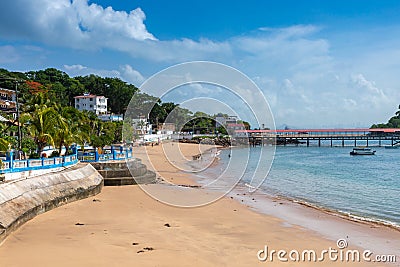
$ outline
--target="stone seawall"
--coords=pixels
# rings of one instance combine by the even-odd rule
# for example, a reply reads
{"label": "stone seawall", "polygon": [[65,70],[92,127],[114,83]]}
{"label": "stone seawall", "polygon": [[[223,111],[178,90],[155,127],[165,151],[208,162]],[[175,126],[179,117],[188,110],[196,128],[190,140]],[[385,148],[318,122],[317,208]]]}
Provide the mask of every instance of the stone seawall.
{"label": "stone seawall", "polygon": [[55,173],[51,173],[26,179],[0,184],[0,242],[4,240],[7,235],[24,223],[37,215],[67,203],[99,194],[103,186],[103,177],[98,173],[94,167],[89,164],[81,163],[73,167],[63,171]]}

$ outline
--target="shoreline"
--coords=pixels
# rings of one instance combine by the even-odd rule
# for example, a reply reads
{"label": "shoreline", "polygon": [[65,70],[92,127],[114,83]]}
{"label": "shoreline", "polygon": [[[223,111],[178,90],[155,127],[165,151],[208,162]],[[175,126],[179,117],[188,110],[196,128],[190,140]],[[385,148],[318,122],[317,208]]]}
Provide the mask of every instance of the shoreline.
{"label": "shoreline", "polygon": [[[280,262],[259,262],[256,252],[268,245],[272,249],[300,250],[313,249],[320,251],[329,247],[336,247],[336,241],[278,216],[263,213],[250,206],[252,195],[248,203],[238,197],[223,197],[209,205],[193,208],[185,208],[166,205],[151,197],[140,186],[124,186],[122,187],[107,187],[97,196],[71,203],[36,217],[11,234],[7,240],[0,248],[0,265],[9,266],[109,266],[113,265],[124,266],[188,266],[257,266],[281,266]],[[193,177],[179,170],[163,157],[161,148],[153,147],[147,151],[164,178],[176,184],[193,185]],[[164,183],[143,186],[170,196],[174,199],[187,197],[181,192],[189,192],[190,198],[203,198],[215,193],[199,188],[177,188]],[[197,147],[182,146],[181,150],[186,156],[196,154]],[[365,262],[347,262],[345,266],[389,266],[385,264],[371,265]],[[341,266],[344,262],[334,262],[326,260],[321,266]],[[359,244],[350,236],[349,248],[360,248]],[[309,266],[310,262],[296,262],[296,266]],[[271,206],[276,205],[287,208],[287,205],[280,205],[271,201]],[[368,228],[361,233],[369,235]],[[50,252],[43,258],[43,251]],[[21,258],[21,251],[25,252]]]}
{"label": "shoreline", "polygon": [[376,219],[359,215],[343,212],[339,210],[332,209],[315,204],[308,202],[304,200],[300,200],[283,196],[276,196],[274,197],[280,198],[293,203],[302,205],[302,206],[320,211],[341,218],[354,222],[360,223],[364,223],[368,225],[377,226],[383,226],[400,232],[400,225],[393,222],[381,220],[376,218]]}
{"label": "shoreline", "polygon": [[[332,208],[317,204],[307,200],[288,196],[282,195],[275,195],[272,193],[266,192],[259,188],[257,189],[264,194],[268,197],[272,199],[281,199],[292,203],[299,204],[305,207],[313,209],[329,214],[351,221],[356,222],[370,224],[377,226],[384,226],[396,230],[400,232],[400,224],[382,219],[369,217],[348,212],[343,212],[338,209]],[[237,146],[233,147],[227,148],[225,147],[217,149],[224,150],[232,148],[237,148]],[[220,163],[221,158],[217,157],[216,160],[216,164]],[[244,186],[239,183],[238,182],[237,186]],[[210,167],[214,167],[214,165]]]}
{"label": "shoreline", "polygon": [[[232,199],[236,198],[237,202],[261,214],[263,214],[286,220],[285,216],[279,216],[279,213],[267,212],[260,207],[254,205],[255,198],[252,196],[259,196],[271,203],[281,202],[294,208],[302,210],[300,211],[308,214],[311,212],[317,217],[322,214],[332,218],[331,219],[337,221],[341,224],[360,224],[364,231],[368,231],[370,229],[378,229],[383,231],[385,238],[390,239],[392,230],[397,237],[397,247],[400,247],[400,226],[392,222],[386,222],[372,219],[368,217],[364,217],[352,214],[347,214],[338,210],[332,209],[302,200],[279,195],[274,195],[263,191],[259,188],[253,193],[249,192],[246,184],[242,185],[239,181],[233,189],[224,196]],[[302,223],[297,222],[299,227],[300,226],[334,240],[341,237],[332,238],[332,234],[328,233],[321,228],[317,229],[310,227],[310,223]],[[400,254],[400,250],[393,249],[389,247],[385,247],[382,243],[383,243],[381,239],[381,244],[374,247],[382,253],[390,252]],[[364,241],[362,247],[365,249],[370,249],[371,243]],[[217,167],[220,162],[220,157],[216,157],[215,163],[211,167]],[[230,149],[233,147],[227,148],[218,148],[218,150],[223,150]],[[196,180],[195,176],[191,175],[192,179]],[[240,197],[240,193],[246,198]],[[377,233],[378,237],[381,233]],[[197,184],[199,182],[193,181]],[[293,222],[287,222],[292,224]]]}
{"label": "shoreline", "polygon": [[[295,225],[303,228],[307,231],[312,231],[323,237],[333,241],[344,238],[352,241],[362,248],[371,250],[377,253],[392,253],[396,255],[400,255],[400,233],[399,229],[382,224],[354,219],[342,215],[336,212],[326,209],[314,206],[308,205],[298,201],[292,200],[279,196],[273,196],[263,192],[250,194],[245,186],[229,192],[228,196],[235,200],[239,203],[259,213],[281,219],[288,225]],[[338,234],[339,230],[343,233]]]}

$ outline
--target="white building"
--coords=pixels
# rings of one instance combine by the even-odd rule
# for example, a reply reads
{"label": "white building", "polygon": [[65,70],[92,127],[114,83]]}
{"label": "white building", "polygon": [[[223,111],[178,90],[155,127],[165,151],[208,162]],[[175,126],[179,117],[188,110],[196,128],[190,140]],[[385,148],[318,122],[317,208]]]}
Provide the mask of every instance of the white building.
{"label": "white building", "polygon": [[152,126],[145,117],[139,117],[141,118],[133,119],[132,120],[132,126],[136,134],[141,135],[147,134],[151,134],[152,132]]}
{"label": "white building", "polygon": [[236,124],[238,120],[238,117],[236,116],[218,116],[215,118],[216,126],[217,127],[224,127],[228,124]]}
{"label": "white building", "polygon": [[0,88],[0,110],[7,113],[13,114],[14,119],[16,119],[16,94],[15,90],[6,89],[4,88]]}
{"label": "white building", "polygon": [[75,101],[75,108],[81,111],[85,111],[84,110],[93,112],[97,115],[100,115],[107,114],[107,98],[103,96],[99,96],[91,94],[85,94],[82,96],[78,96],[74,97]]}

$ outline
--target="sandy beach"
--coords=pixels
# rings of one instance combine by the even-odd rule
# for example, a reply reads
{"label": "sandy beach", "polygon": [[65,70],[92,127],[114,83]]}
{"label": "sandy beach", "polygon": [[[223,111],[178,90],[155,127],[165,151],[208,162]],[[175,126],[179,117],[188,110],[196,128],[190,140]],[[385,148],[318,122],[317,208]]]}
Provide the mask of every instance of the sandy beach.
{"label": "sandy beach", "polygon": [[[176,207],[162,203],[146,194],[139,186],[125,186],[121,187],[105,187],[99,195],[63,206],[36,217],[11,234],[0,247],[0,266],[243,266],[395,266],[399,264],[380,264],[373,262],[348,263],[340,260],[332,261],[326,254],[324,260],[319,262],[302,261],[285,263],[279,260],[275,254],[273,260],[260,261],[256,255],[267,246],[269,250],[301,251],[312,250],[319,252],[330,248],[338,249],[335,237],[349,238],[349,249],[364,250],[354,233],[373,243],[374,238],[400,243],[400,233],[396,230],[348,221],[310,208],[299,208],[283,201],[271,200],[269,208],[265,209],[250,204],[253,198],[259,199],[264,197],[257,194],[250,198],[234,193],[211,204],[195,208],[186,208]],[[178,184],[196,185],[189,175],[178,168],[164,156],[162,145],[146,148],[156,171],[168,181]],[[144,185],[145,189],[175,198],[183,197],[177,189],[167,184]],[[184,156],[173,160],[189,159],[204,150],[196,145],[188,144],[179,144],[180,150]],[[190,193],[191,198],[196,199],[206,198],[215,193],[200,189],[193,189]],[[387,246],[395,248],[398,243],[391,243]],[[139,152],[137,157],[144,157]]]}

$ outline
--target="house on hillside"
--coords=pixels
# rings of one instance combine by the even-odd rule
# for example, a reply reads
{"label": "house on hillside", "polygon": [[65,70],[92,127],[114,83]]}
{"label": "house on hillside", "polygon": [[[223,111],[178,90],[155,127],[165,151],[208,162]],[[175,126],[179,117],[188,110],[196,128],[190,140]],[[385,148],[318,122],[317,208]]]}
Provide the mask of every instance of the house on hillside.
{"label": "house on hillside", "polygon": [[96,114],[97,115],[103,115],[107,114],[107,98],[103,96],[99,96],[87,93],[83,94],[85,95],[80,96],[76,96],[74,97],[75,101],[75,108],[81,111],[90,111]]}
{"label": "house on hillside", "polygon": [[6,113],[13,114],[14,119],[16,119],[16,111],[17,107],[16,100],[16,94],[15,90],[6,89],[4,88],[0,88],[0,110]]}

